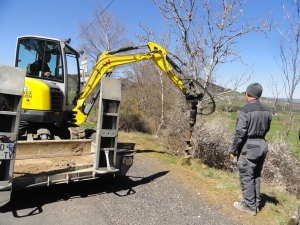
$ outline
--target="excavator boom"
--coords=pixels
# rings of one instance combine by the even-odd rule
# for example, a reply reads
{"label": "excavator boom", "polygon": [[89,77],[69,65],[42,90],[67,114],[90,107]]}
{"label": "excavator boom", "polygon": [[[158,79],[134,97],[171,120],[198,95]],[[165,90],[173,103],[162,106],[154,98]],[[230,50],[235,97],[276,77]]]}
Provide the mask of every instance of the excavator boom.
{"label": "excavator boom", "polygon": [[[76,124],[80,124],[85,121],[87,117],[92,106],[86,103],[86,100],[91,93],[104,75],[109,73],[113,71],[117,66],[148,60],[152,60],[169,78],[186,96],[187,99],[193,99],[200,100],[203,95],[199,90],[191,90],[196,87],[191,84],[191,79],[189,79],[184,83],[182,79],[177,76],[174,71],[170,64],[176,67],[176,70],[179,70],[175,63],[171,61],[167,54],[166,50],[154,42],[150,42],[145,46],[133,47],[135,46],[124,47],[118,50],[114,51],[106,51],[100,55],[98,60],[95,65],[87,81],[80,94],[76,98],[76,106],[73,110],[74,116],[75,117],[73,121]],[[148,48],[148,52],[143,52],[132,54],[124,54],[116,55],[118,53],[135,50],[136,49],[140,49],[143,48]]]}

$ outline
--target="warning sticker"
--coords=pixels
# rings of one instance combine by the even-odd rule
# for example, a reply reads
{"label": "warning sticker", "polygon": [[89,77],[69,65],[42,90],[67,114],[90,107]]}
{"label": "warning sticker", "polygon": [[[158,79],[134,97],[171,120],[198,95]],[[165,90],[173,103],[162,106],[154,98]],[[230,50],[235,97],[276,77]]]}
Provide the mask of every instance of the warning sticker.
{"label": "warning sticker", "polygon": [[32,98],[32,92],[30,91],[24,91],[23,97],[26,98]]}

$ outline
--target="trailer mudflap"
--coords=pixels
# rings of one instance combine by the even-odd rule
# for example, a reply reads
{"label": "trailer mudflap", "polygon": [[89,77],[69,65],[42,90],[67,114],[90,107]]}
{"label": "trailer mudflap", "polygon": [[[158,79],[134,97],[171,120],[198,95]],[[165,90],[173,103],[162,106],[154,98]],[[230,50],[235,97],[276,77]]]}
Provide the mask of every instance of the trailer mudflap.
{"label": "trailer mudflap", "polygon": [[135,143],[131,143],[119,142],[117,144],[117,150],[118,148],[117,155],[117,160],[116,158],[117,167],[119,170],[118,176],[125,176],[128,171],[133,164],[134,155],[135,153],[134,149],[135,147]]}
{"label": "trailer mudflap", "polygon": [[135,151],[133,150],[121,150],[117,152],[117,167],[119,170],[118,176],[122,176],[126,175],[126,174],[130,168],[133,164],[133,162]]}

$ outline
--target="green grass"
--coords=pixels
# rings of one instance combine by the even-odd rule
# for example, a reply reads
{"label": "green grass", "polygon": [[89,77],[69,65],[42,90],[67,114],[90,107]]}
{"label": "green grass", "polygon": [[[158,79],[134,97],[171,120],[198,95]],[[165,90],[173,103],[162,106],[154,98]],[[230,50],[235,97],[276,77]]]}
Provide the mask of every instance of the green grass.
{"label": "green grass", "polygon": [[226,95],[231,96],[242,96],[245,95],[238,92],[230,92]]}
{"label": "green grass", "polygon": [[203,171],[201,172],[203,176],[213,179],[219,179],[220,177],[219,173],[218,172],[213,170],[214,169],[209,169],[205,170],[201,170]]}
{"label": "green grass", "polygon": [[[278,134],[282,133],[282,128],[280,124],[280,122],[284,121],[285,117],[286,117],[283,111],[281,111],[282,107],[280,101],[277,106],[277,112],[278,112],[280,116],[273,116],[273,117],[270,130],[267,135],[266,139],[271,141],[278,137]],[[290,150],[297,153],[300,159],[299,143],[298,136],[298,132],[300,128],[300,114],[296,113],[293,124],[291,129],[287,140],[290,146]],[[226,95],[236,98],[234,98],[217,102],[217,105],[227,105],[229,106],[228,102],[232,102],[231,103],[230,105],[235,106],[243,107],[246,103],[247,102],[243,99],[244,95],[240,93],[237,92],[233,92]],[[225,113],[224,113],[231,121],[230,125],[229,126],[230,131],[233,132],[235,127],[236,122],[237,114],[236,112],[229,112]],[[273,109],[273,104],[268,101],[264,101],[266,100],[262,99],[262,102],[268,106],[272,111]],[[293,108],[297,111],[294,112],[299,112],[299,106],[300,104],[294,104]]]}
{"label": "green grass", "polygon": [[97,123],[87,122],[84,123],[80,125],[86,128],[93,129],[97,129]]}
{"label": "green grass", "polygon": [[[287,141],[289,143],[289,147],[290,151],[294,152],[299,160],[300,160],[300,152],[299,147],[298,132],[300,125],[300,115],[297,114],[294,120],[294,122],[290,131]],[[281,128],[280,122],[284,120],[285,115],[281,115],[277,116],[278,115],[274,116],[273,116],[271,124],[270,131],[267,133],[266,138],[267,140],[271,141],[275,140],[282,131],[282,126]],[[233,134],[235,128],[237,116],[237,112],[230,112],[223,115],[230,119],[229,129],[232,134]]]}

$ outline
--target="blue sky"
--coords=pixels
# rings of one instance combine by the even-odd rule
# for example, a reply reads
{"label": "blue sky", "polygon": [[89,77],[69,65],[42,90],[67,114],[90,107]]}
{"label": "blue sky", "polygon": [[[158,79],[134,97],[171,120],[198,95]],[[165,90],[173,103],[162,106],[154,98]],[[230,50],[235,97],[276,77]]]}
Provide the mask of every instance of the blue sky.
{"label": "blue sky", "polygon": [[[73,47],[76,48],[79,44],[79,39],[77,39],[80,34],[77,25],[80,21],[93,22],[93,14],[96,8],[96,0],[10,0],[0,0],[0,47],[1,51],[0,58],[0,64],[13,66],[14,62],[14,55],[17,37],[25,35],[36,35],[64,39],[68,37],[72,38]],[[250,81],[237,90],[244,91],[247,86],[253,82],[260,82],[264,88],[263,96],[267,97],[271,97],[272,95],[267,86],[271,75],[277,79],[281,84],[282,74],[275,62],[275,58],[279,61],[279,43],[280,37],[277,31],[273,31],[270,35],[270,39],[266,39],[261,35],[254,34],[238,39],[238,44],[240,49],[245,49],[242,54],[244,62],[253,66],[253,74]],[[126,23],[128,29],[127,36],[133,38],[135,33],[142,33],[138,23],[142,23],[150,27],[154,31],[159,32],[163,30],[163,21],[158,13],[158,9],[151,0],[100,0],[105,5],[111,4],[107,9],[116,15],[116,19]],[[245,16],[257,18],[264,16],[270,8],[273,10],[273,17],[275,21],[281,22],[284,16],[282,6],[287,0],[278,0],[274,1],[266,0],[249,0],[244,9]],[[217,72],[219,76],[239,75],[244,72],[247,68],[240,63],[223,65]],[[300,85],[297,89],[295,98],[300,98]],[[283,93],[281,97],[285,96]]]}

